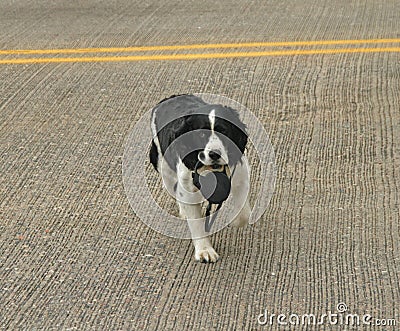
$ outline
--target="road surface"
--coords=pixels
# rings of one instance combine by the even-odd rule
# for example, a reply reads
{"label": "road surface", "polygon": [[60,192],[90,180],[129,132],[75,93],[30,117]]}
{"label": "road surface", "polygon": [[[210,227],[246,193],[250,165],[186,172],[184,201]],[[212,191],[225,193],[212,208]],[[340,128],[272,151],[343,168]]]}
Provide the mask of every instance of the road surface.
{"label": "road surface", "polygon": [[[376,324],[400,324],[400,234],[399,211],[400,189],[400,13],[397,1],[324,1],[136,1],[67,1],[7,0],[0,3],[0,298],[0,330],[284,330],[299,319],[296,330],[337,330],[322,314],[359,315],[365,330],[396,330],[396,326],[380,327]],[[160,100],[173,94],[202,92],[223,95],[240,102],[258,116],[268,132],[275,150],[277,171],[276,188],[269,207],[260,221],[242,230],[226,228],[212,237],[221,260],[211,265],[194,263],[191,241],[166,237],[143,224],[131,209],[123,188],[122,163],[125,142],[134,124]],[[310,326],[304,314],[316,314],[320,326]]]}

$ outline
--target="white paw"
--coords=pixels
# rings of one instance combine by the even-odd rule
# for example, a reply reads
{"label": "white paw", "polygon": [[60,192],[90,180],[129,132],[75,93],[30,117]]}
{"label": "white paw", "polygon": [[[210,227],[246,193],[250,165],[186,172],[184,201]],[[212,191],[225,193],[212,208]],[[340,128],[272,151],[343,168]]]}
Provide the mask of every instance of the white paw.
{"label": "white paw", "polygon": [[213,247],[207,247],[205,248],[200,250],[196,250],[195,253],[195,259],[197,262],[206,263],[214,263],[218,261],[219,257],[219,256],[216,252]]}

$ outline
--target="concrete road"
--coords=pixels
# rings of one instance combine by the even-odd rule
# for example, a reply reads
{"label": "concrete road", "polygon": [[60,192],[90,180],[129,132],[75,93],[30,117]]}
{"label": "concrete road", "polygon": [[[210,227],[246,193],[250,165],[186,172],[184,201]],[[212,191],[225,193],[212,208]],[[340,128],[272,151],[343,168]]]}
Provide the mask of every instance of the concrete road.
{"label": "concrete road", "polygon": [[[363,330],[397,330],[398,326],[381,327],[377,324],[400,324],[400,227],[399,223],[400,177],[400,14],[398,1],[349,0],[295,1],[113,1],[72,1],[4,0],[0,4],[0,330],[290,330],[297,321],[296,330],[352,329],[345,325],[348,314],[358,315]],[[194,263],[191,241],[169,238],[150,229],[132,212],[124,191],[121,167],[125,141],[133,125],[159,100],[175,93],[214,92],[231,98],[247,106],[265,124],[276,152],[277,178],[275,195],[260,222],[241,230],[227,228],[212,237],[222,260],[212,265]],[[322,314],[339,313],[339,327]],[[306,325],[314,322],[304,314],[314,314],[321,326]]]}

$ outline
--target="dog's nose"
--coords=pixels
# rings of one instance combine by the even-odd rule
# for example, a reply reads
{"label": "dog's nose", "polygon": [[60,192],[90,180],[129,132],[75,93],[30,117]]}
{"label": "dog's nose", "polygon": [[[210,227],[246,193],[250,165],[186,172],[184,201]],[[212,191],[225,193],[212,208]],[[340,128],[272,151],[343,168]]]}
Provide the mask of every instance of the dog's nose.
{"label": "dog's nose", "polygon": [[221,156],[221,152],[218,150],[212,150],[208,152],[209,157],[214,161],[219,160]]}

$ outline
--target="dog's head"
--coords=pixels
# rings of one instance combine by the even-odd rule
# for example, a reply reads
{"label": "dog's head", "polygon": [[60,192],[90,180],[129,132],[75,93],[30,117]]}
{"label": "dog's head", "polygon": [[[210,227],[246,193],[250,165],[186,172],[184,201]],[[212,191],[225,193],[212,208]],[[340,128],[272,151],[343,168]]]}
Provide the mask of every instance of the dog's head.
{"label": "dog's head", "polygon": [[208,105],[201,111],[194,114],[185,116],[176,132],[176,138],[180,138],[177,144],[177,151],[185,166],[193,170],[198,161],[208,166],[234,165],[240,160],[244,152],[247,142],[247,138],[246,127],[240,120],[237,112],[231,108],[218,105]]}

